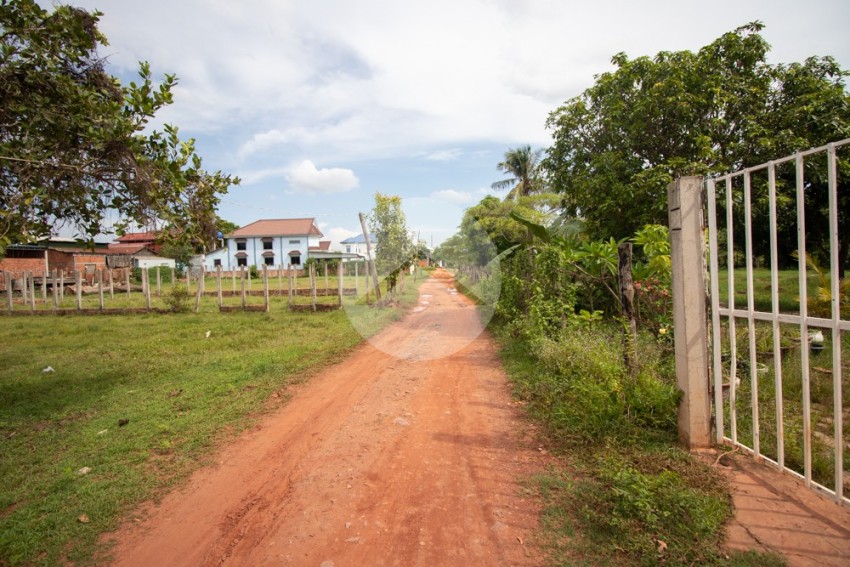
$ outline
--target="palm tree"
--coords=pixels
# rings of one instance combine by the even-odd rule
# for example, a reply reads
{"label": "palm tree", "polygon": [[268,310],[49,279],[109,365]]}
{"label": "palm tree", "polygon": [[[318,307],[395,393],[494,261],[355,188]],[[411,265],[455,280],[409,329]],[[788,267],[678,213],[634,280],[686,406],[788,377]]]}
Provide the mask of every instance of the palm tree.
{"label": "palm tree", "polygon": [[538,181],[536,176],[541,150],[532,150],[530,144],[516,148],[509,149],[504,155],[504,160],[498,164],[496,168],[513,177],[490,184],[493,189],[502,189],[513,186],[506,198],[516,200],[523,196],[527,196],[536,190]]}

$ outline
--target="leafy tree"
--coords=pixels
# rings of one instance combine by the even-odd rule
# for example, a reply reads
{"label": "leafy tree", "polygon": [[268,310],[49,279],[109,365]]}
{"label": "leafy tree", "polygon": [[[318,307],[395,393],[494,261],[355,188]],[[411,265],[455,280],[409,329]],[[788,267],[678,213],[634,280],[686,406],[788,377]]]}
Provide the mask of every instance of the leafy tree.
{"label": "leafy tree", "polygon": [[395,288],[402,270],[408,268],[416,252],[413,245],[406,223],[406,218],[401,206],[401,197],[384,195],[378,192],[375,196],[375,206],[369,217],[370,232],[375,235],[376,242],[375,255],[378,271],[382,274],[386,274],[387,284],[387,290],[390,295]]}
{"label": "leafy tree", "polygon": [[504,160],[496,166],[500,170],[511,177],[492,183],[491,187],[495,189],[503,189],[513,187],[506,198],[516,200],[522,197],[526,197],[539,190],[542,184],[538,174],[538,168],[541,150],[532,150],[530,144],[517,148],[509,149],[504,155]]}
{"label": "leafy tree", "polygon": [[[594,85],[550,114],[546,125],[553,131],[554,142],[542,164],[555,188],[561,193],[566,215],[583,217],[593,237],[627,237],[646,224],[666,224],[666,186],[678,175],[718,173],[749,166],[850,135],[850,105],[843,81],[845,74],[830,57],[808,59],[804,64],[770,65],[765,60],[770,47],[760,34],[762,23],[755,22],[727,33],[699,51],[664,52],[631,60],[622,52],[612,58],[617,70],[601,74]],[[784,229],[791,230],[792,216],[786,215]],[[765,198],[754,206],[767,211]]]}
{"label": "leafy tree", "polygon": [[166,231],[167,238],[196,243],[214,239],[215,208],[220,195],[239,179],[220,173],[203,171],[201,159],[194,151],[194,140],[181,141],[174,126],[166,125],[163,132],[146,130],[150,119],[164,106],[171,103],[176,77],[169,75],[156,87],[148,63],[140,63],[139,80],[126,87],[104,70],[104,60],[98,57],[97,47],[108,43],[97,27],[100,14],[69,6],[58,6],[50,13],[32,0],[3,0],[0,4],[0,218],[0,254],[7,243],[32,241],[48,236],[56,225],[68,224],[90,240],[103,230],[106,211],[119,211],[123,217],[117,227],[119,233],[132,225],[179,227],[179,231]]}

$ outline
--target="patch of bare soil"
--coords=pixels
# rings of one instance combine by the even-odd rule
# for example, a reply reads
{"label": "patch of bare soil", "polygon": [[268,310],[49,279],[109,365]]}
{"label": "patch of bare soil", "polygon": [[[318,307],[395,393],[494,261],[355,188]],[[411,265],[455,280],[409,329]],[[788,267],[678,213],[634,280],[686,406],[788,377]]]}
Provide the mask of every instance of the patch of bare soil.
{"label": "patch of bare soil", "polygon": [[288,404],[217,454],[216,465],[199,470],[184,487],[166,496],[159,505],[147,504],[130,523],[106,539],[115,541],[115,565],[301,565],[330,566],[537,565],[542,558],[528,540],[537,526],[540,502],[521,485],[521,479],[542,468],[543,459],[518,407],[512,403],[507,380],[499,364],[494,342],[482,329],[471,301],[454,292],[450,275],[438,271],[419,291],[428,300],[402,321],[389,327],[343,362],[326,370],[296,391]]}

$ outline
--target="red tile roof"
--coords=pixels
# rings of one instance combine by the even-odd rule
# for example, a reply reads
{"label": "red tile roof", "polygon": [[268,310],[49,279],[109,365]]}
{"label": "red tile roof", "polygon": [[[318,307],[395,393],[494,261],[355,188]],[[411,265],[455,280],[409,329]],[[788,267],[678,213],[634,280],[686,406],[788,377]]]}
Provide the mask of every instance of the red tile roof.
{"label": "red tile roof", "polygon": [[309,236],[322,237],[323,235],[316,225],[314,218],[301,218],[299,219],[267,219],[259,220],[238,229],[227,235],[229,238],[246,237],[296,236]]}
{"label": "red tile roof", "polygon": [[146,242],[151,243],[156,241],[158,234],[156,231],[148,231],[144,232],[127,233],[115,240],[120,243],[135,243]]}
{"label": "red tile roof", "polygon": [[331,241],[319,241],[318,246],[310,246],[309,249],[311,251],[326,251],[330,249]]}

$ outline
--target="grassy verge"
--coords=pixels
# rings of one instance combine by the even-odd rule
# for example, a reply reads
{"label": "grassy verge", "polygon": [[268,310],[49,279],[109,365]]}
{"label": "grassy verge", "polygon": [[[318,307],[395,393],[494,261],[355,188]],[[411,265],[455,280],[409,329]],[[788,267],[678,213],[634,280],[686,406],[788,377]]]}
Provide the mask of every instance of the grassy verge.
{"label": "grassy verge", "polygon": [[544,500],[542,537],[552,565],[783,565],[783,558],[749,553],[728,553],[722,549],[723,527],[732,514],[731,499],[722,477],[676,445],[676,406],[678,400],[668,351],[649,337],[640,337],[642,369],[637,377],[629,377],[623,367],[617,326],[576,326],[555,337],[531,337],[516,332],[516,325],[496,325],[495,330],[503,348],[504,365],[514,384],[515,395],[525,401],[530,416],[541,424],[559,464],[533,480]]}
{"label": "grassy verge", "polygon": [[[346,311],[304,314],[285,311],[285,300],[269,313],[219,313],[212,310],[186,314],[80,317],[4,318],[0,331],[0,513],[0,565],[82,563],[93,562],[98,534],[116,528],[123,516],[145,499],[155,498],[205,462],[216,445],[249,426],[255,418],[286,400],[286,386],[303,380],[313,371],[340,358],[363,338],[350,324]],[[415,303],[416,285],[409,279],[399,309],[368,309],[372,331],[398,318],[403,307]]]}

